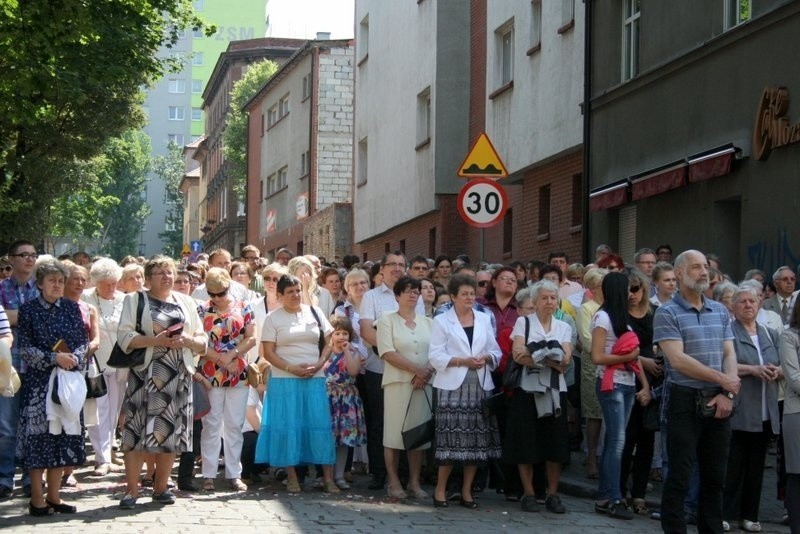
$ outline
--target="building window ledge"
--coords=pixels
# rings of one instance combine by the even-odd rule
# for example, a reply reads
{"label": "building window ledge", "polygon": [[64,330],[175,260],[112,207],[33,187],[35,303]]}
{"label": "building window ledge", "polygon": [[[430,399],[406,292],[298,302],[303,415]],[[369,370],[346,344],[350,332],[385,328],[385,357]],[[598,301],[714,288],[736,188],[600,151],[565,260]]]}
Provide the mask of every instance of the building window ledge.
{"label": "building window ledge", "polygon": [[537,235],[536,240],[538,242],[540,242],[545,241],[550,239],[550,234],[549,232],[547,233]]}
{"label": "building window ledge", "polygon": [[287,113],[280,117],[271,125],[267,128],[267,132],[273,129],[274,128],[289,115],[289,111]]}
{"label": "building window ledge", "polygon": [[269,199],[276,196],[277,195],[288,188],[288,185],[284,185],[284,186],[272,193],[267,195],[265,199]]}
{"label": "building window ledge", "polygon": [[489,100],[492,100],[496,98],[507,91],[513,89],[514,83],[512,79],[511,81],[503,85],[491,93],[488,97]]}
{"label": "building window ledge", "polygon": [[558,27],[557,33],[561,35],[562,35],[573,29],[575,24],[574,19],[572,19],[566,24],[565,24],[559,28]]}
{"label": "building window ledge", "polygon": [[531,56],[540,52],[541,50],[541,42],[540,42],[528,49],[526,53],[527,56]]}
{"label": "building window ledge", "polygon": [[369,56],[368,53],[364,55],[364,57],[359,60],[357,64],[357,67],[361,67],[368,59]]}
{"label": "building window ledge", "polygon": [[418,143],[415,147],[415,151],[418,151],[429,145],[431,141],[429,137]]}
{"label": "building window ledge", "polygon": [[570,227],[570,231],[569,229],[570,234],[576,234],[581,232],[582,230],[582,224],[578,224]]}

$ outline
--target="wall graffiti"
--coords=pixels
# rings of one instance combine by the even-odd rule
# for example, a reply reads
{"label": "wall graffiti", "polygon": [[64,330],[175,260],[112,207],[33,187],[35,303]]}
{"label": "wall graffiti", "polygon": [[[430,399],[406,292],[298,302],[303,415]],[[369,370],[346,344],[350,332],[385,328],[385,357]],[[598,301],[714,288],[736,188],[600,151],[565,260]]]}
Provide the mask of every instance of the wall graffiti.
{"label": "wall graffiti", "polygon": [[749,263],[749,268],[757,268],[762,270],[770,277],[779,266],[787,265],[795,271],[800,262],[800,256],[794,252],[789,242],[788,232],[785,227],[778,227],[776,230],[774,240],[763,240],[747,245],[747,251]]}

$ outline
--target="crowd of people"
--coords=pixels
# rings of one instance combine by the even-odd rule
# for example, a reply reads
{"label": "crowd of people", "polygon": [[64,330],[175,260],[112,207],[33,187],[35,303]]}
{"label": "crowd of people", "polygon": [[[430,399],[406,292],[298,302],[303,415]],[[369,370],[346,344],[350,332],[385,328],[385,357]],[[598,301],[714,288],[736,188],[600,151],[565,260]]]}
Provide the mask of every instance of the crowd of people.
{"label": "crowd of people", "polygon": [[[23,384],[17,394],[0,397],[0,499],[10,498],[18,471],[31,516],[77,512],[76,506],[62,501],[59,489],[76,483],[71,471],[87,462],[87,437],[94,455],[93,478],[124,471],[127,485],[119,507],[134,510],[142,486],[152,486],[154,503],[174,504],[172,470],[178,459],[177,486],[185,492],[216,491],[221,462],[228,490],[240,492],[269,472],[285,483],[287,493],[300,493],[315,485],[330,494],[350,489],[352,464],[363,463],[371,476],[369,487],[396,499],[430,500],[435,507],[479,508],[475,494],[490,486],[528,512],[566,513],[559,495],[559,478],[573,451],[585,451],[585,476],[598,482],[595,512],[624,521],[640,514],[660,519],[664,532],[684,532],[690,522],[703,532],[725,532],[734,523],[747,532],[760,532],[759,507],[767,448],[778,444],[778,492],[793,532],[800,532],[800,310],[796,305],[796,273],[786,265],[770,276],[753,268],[737,283],[724,273],[716,256],[689,249],[673,257],[669,245],[637,251],[631,264],[601,244],[591,265],[570,264],[565,253],[554,252],[544,261],[472,264],[467,256],[430,258],[388,252],[377,264],[348,255],[339,263],[280,249],[268,264],[256,246],[244,247],[237,262],[222,248],[187,264],[165,257],[112,259],[39,255],[33,243],[19,240],[9,247],[0,282],[0,337]],[[651,476],[665,480],[660,509],[650,510],[644,496]],[[104,378],[103,392],[88,386],[92,370]]]}

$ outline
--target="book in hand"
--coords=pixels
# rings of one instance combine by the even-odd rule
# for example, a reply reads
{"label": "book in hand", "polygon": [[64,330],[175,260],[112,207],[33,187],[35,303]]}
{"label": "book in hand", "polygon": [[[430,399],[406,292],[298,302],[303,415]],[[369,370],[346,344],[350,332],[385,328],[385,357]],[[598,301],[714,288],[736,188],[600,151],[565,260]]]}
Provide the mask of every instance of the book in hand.
{"label": "book in hand", "polygon": [[53,352],[58,353],[71,353],[72,351],[64,340],[65,339],[59,339],[52,348]]}

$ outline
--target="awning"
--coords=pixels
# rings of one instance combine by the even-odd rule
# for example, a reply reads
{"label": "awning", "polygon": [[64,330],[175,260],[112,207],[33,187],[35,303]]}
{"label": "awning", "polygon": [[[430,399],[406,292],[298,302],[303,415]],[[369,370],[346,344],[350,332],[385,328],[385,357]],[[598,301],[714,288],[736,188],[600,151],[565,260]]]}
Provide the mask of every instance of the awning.
{"label": "awning", "polygon": [[688,181],[691,183],[711,179],[729,174],[736,149],[732,144],[730,144],[688,158],[689,169],[688,172]]}
{"label": "awning", "polygon": [[665,192],[685,185],[687,163],[682,160],[653,171],[649,171],[645,174],[631,178],[632,189],[632,200],[639,200]]}
{"label": "awning", "polygon": [[589,212],[595,212],[619,206],[627,202],[628,192],[628,180],[623,180],[590,192],[589,198]]}

